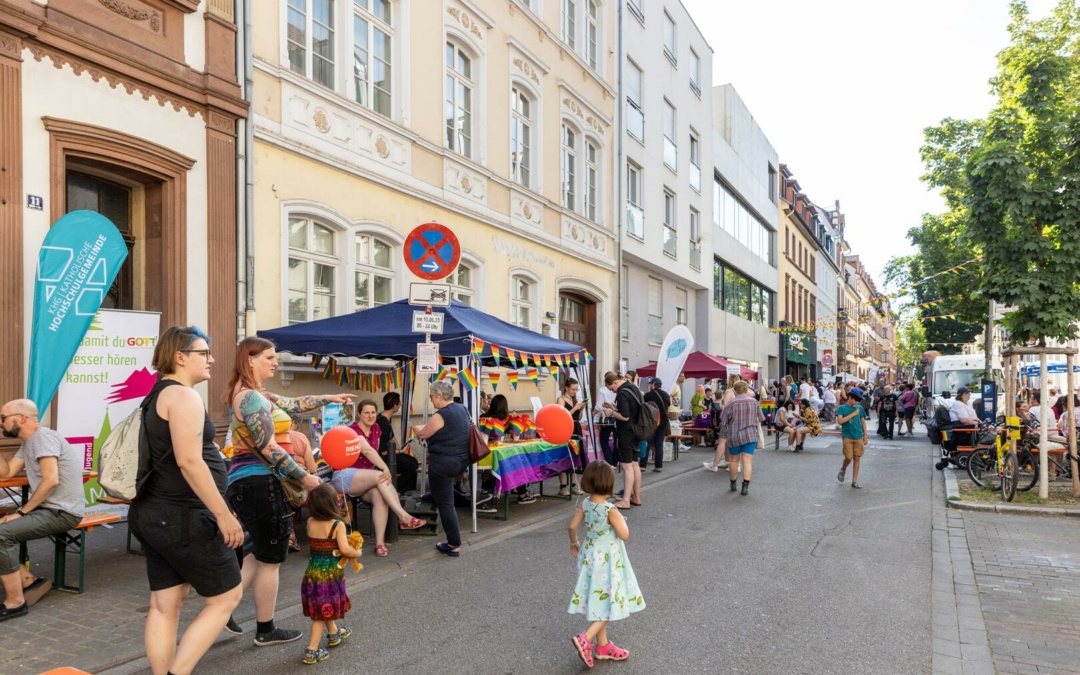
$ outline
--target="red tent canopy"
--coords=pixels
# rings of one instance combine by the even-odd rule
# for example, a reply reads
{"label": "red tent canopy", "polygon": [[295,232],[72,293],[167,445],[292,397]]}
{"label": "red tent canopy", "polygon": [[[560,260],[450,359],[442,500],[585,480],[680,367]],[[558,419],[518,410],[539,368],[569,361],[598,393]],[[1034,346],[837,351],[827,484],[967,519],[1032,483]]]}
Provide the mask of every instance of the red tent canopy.
{"label": "red tent canopy", "polygon": [[[718,357],[700,351],[696,351],[689,354],[681,372],[687,377],[692,379],[707,378],[727,378],[730,367],[733,374],[740,369],[739,365]],[[641,376],[654,376],[656,372],[656,363],[637,369],[637,374]],[[665,385],[674,383],[664,383]]]}
{"label": "red tent canopy", "polygon": [[758,372],[744,365],[740,365],[740,374],[743,380],[750,381],[754,381],[758,379]]}

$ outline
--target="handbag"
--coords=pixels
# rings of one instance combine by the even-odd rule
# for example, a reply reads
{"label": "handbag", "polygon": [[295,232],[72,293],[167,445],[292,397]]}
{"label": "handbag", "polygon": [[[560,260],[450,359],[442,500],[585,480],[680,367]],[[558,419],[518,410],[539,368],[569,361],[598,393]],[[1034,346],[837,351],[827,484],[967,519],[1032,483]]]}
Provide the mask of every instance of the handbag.
{"label": "handbag", "polygon": [[758,433],[757,448],[763,448],[765,444],[765,440],[763,428],[761,424],[758,424]]}
{"label": "handbag", "polygon": [[283,457],[275,463],[271,463],[263,454],[250,445],[246,437],[240,435],[240,440],[249,451],[253,454],[265,465],[272,475],[278,479],[286,502],[293,507],[299,508],[307,501],[308,495],[307,489],[303,486],[300,480],[286,476],[282,477],[279,473],[280,466],[287,458]]}
{"label": "handbag", "polygon": [[490,454],[490,449],[487,435],[478,428],[476,424],[470,421],[470,434],[468,447],[469,459],[471,464],[478,463]]}

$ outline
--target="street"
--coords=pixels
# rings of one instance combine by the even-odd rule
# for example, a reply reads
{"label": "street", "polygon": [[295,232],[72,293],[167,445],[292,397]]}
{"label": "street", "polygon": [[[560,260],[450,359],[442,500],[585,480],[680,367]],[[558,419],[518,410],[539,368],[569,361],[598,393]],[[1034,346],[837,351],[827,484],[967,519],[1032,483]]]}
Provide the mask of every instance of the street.
{"label": "street", "polygon": [[[930,669],[930,484],[929,446],[922,439],[871,445],[864,460],[861,491],[837,483],[839,438],[811,440],[802,454],[760,450],[749,497],[729,492],[726,477],[698,469],[706,454],[701,448],[685,454],[661,476],[647,472],[643,506],[626,514],[631,533],[628,548],[648,609],[609,626],[610,639],[632,652],[628,662],[596,665],[626,673],[921,673]],[[345,622],[355,634],[317,667],[323,673],[557,673],[583,670],[569,638],[586,627],[585,619],[565,613],[576,574],[565,531],[573,509],[566,503],[562,513],[542,523],[464,550],[460,559],[428,557],[372,584],[352,588],[353,610]],[[299,667],[302,643],[257,650],[250,633],[218,643],[204,659],[199,673],[272,672]],[[308,621],[293,610],[279,612],[279,624],[308,631]],[[283,586],[300,580],[283,578]]]}

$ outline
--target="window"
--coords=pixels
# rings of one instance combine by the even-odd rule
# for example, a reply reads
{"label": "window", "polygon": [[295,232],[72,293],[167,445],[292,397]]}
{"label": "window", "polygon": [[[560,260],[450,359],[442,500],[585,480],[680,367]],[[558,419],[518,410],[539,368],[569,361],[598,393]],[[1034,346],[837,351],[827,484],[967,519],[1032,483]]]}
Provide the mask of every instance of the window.
{"label": "window", "polygon": [[626,73],[627,99],[626,116],[627,132],[638,140],[644,143],[644,118],[642,109],[643,81],[643,71],[628,59]]}
{"label": "window", "polygon": [[446,59],[445,106],[447,145],[449,149],[466,157],[472,157],[472,97],[473,93],[472,70],[472,60],[462,49],[451,42],[446,42]]}
{"label": "window", "polygon": [[391,81],[392,63],[392,51],[391,46],[393,37],[390,0],[354,0],[353,31],[353,54],[355,101],[386,117],[391,117],[392,85]]}
{"label": "window", "polygon": [[690,171],[689,182],[691,187],[695,190],[700,193],[701,189],[700,151],[700,141],[698,135],[692,130],[690,134]]}
{"label": "window", "polygon": [[535,282],[524,276],[516,275],[511,278],[511,323],[523,328],[532,329],[533,324],[535,295],[536,295]]}
{"label": "window", "polygon": [[594,222],[598,222],[597,203],[598,177],[599,167],[599,149],[593,142],[586,140],[585,145],[585,173],[584,196],[585,217]]}
{"label": "window", "polygon": [[337,257],[334,231],[326,226],[305,218],[289,218],[288,225],[288,322],[292,324],[331,317],[336,314],[336,280],[339,261]]}
{"label": "window", "polygon": [[533,187],[531,162],[533,157],[531,151],[533,142],[532,133],[533,120],[532,115],[532,102],[521,89],[513,86],[511,97],[512,116],[511,121],[511,176],[513,181],[525,187]]}
{"label": "window", "polygon": [[360,311],[393,302],[393,281],[394,277],[393,260],[393,246],[385,241],[369,234],[358,234],[355,241],[356,257],[355,282],[355,310]]}
{"label": "window", "polygon": [[[720,183],[719,177],[714,177],[713,195],[716,206],[714,213],[714,223],[734,237],[758,257],[771,265],[771,255],[772,233],[745,206]],[[796,254],[792,243],[792,255],[797,266],[800,259]],[[787,246],[787,236],[784,242]]]}
{"label": "window", "polygon": [[664,192],[664,228],[663,249],[664,253],[674,258],[677,257],[677,246],[676,199],[673,193],[665,189]]}
{"label": "window", "polygon": [[625,341],[629,339],[629,270],[627,266],[623,266],[620,282],[620,301],[621,305],[620,320],[620,338]]}
{"label": "window", "polygon": [[[772,293],[754,283],[745,276],[721,263],[720,259],[714,259],[713,270],[713,304],[716,308],[767,327],[772,317]],[[792,296],[794,299],[794,287],[792,287]]]}
{"label": "window", "polygon": [[335,34],[334,11],[334,0],[288,0],[287,19],[288,23],[287,36],[290,69],[297,73],[327,87],[334,88],[334,43]]}
{"label": "window", "polygon": [[470,306],[474,304],[473,300],[475,291],[475,270],[471,265],[461,262],[453,273],[447,279],[445,283],[451,284],[451,292],[452,298]]}
{"label": "window", "polygon": [[[91,210],[106,216],[114,224],[121,234],[127,247],[128,255],[109,289],[102,300],[102,308],[131,310],[148,308],[142,299],[147,295],[146,269],[153,266],[146,258],[145,247],[136,248],[136,233],[139,228],[138,213],[133,219],[132,204],[143,191],[93,175],[67,168],[65,176],[66,211]],[[136,253],[141,260],[136,261]]]}
{"label": "window", "polygon": [[627,216],[626,227],[629,234],[640,239],[644,239],[644,220],[642,204],[643,194],[643,185],[642,181],[643,173],[641,168],[631,163],[627,163]]}
{"label": "window", "polygon": [[576,192],[577,154],[577,133],[564,122],[562,129],[561,174],[561,186],[562,206],[570,210],[577,210]]}
{"label": "window", "polygon": [[686,325],[688,321],[688,312],[687,308],[688,300],[688,294],[686,289],[676,288],[675,295],[676,324]]}
{"label": "window", "polygon": [[586,61],[593,70],[597,70],[598,56],[598,10],[596,0],[586,0],[585,57]]}
{"label": "window", "polygon": [[701,95],[701,60],[696,51],[691,48],[690,51],[690,88],[700,97]]}
{"label": "window", "polygon": [[778,195],[778,177],[776,169],[770,164],[768,166],[768,182],[769,180],[768,188],[769,198],[773,203],[777,203]]}
{"label": "window", "polygon": [[666,166],[672,170],[677,172],[677,145],[675,140],[676,136],[676,115],[674,106],[665,99],[663,110],[664,157],[664,162]]}
{"label": "window", "polygon": [[663,37],[664,35],[664,51],[665,55],[673,64],[677,64],[676,37],[676,26],[674,21],[665,11],[664,16]]}
{"label": "window", "polygon": [[689,220],[690,224],[689,240],[690,244],[690,265],[693,270],[701,270],[701,236],[700,213],[691,207]]}
{"label": "window", "polygon": [[562,34],[562,39],[572,50],[576,48],[576,22],[577,0],[562,0],[562,12],[561,16]]}
{"label": "window", "polygon": [[663,339],[662,302],[662,281],[650,276],[648,280],[648,340],[651,345],[660,345]]}

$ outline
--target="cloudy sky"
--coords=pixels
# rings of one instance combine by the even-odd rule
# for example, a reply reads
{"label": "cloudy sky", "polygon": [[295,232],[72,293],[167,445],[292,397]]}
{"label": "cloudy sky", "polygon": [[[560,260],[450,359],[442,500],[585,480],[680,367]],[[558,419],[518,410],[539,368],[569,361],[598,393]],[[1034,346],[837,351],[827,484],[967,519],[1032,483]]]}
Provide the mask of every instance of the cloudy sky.
{"label": "cloudy sky", "polygon": [[[732,83],[812,202],[830,206],[838,198],[847,217],[848,240],[877,278],[890,257],[911,251],[905,232],[920,221],[921,213],[942,210],[942,201],[920,183],[922,130],[946,117],[967,118],[982,117],[993,103],[987,82],[996,70],[996,54],[1007,44],[1008,0],[909,0],[900,4],[861,0],[770,0],[749,3],[730,0],[681,0],[714,50],[713,85]],[[1053,9],[1055,0],[1028,0],[1033,16],[1043,16]]]}

